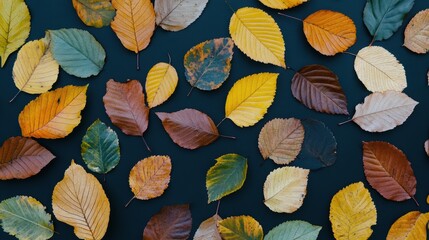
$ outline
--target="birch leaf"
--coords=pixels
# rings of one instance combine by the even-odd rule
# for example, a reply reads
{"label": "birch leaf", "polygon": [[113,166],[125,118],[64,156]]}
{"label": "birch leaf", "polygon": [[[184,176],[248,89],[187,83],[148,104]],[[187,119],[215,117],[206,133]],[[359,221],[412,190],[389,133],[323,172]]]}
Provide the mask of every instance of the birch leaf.
{"label": "birch leaf", "polygon": [[421,240],[427,238],[427,224],[429,220],[429,213],[421,213],[417,211],[412,211],[402,216],[394,222],[390,228],[386,240]]}
{"label": "birch leaf", "polygon": [[421,11],[414,16],[406,27],[405,32],[404,46],[410,50],[416,53],[423,54],[429,52],[429,9]]}
{"label": "birch leaf", "polygon": [[223,240],[237,240],[241,239],[250,240],[262,240],[264,236],[262,226],[253,217],[249,216],[233,216],[235,217],[230,217],[222,220],[218,222],[218,229],[220,233]]}
{"label": "birch leaf", "polygon": [[156,0],[155,3],[156,20],[156,24],[160,26],[165,30],[172,31],[178,31],[182,30],[186,28],[191,24],[201,15],[207,4],[209,0]]}
{"label": "birch leaf", "polygon": [[175,68],[169,64],[161,62],[152,67],[149,71],[146,80],[145,87],[147,95],[147,100],[149,108],[153,108],[160,105],[166,101],[174,92],[177,86],[178,80],[178,76]]}

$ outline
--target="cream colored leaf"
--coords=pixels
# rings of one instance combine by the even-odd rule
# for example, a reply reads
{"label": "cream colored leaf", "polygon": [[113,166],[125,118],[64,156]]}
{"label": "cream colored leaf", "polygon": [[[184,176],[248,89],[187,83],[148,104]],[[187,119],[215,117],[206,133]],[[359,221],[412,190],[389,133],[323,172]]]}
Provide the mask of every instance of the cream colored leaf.
{"label": "cream colored leaf", "polygon": [[208,2],[208,0],[156,0],[155,3],[156,20],[156,24],[160,26],[164,29],[170,31],[179,31],[187,27],[195,21],[202,13]]}
{"label": "cream colored leaf", "polygon": [[407,26],[404,33],[405,37],[404,42],[404,46],[410,50],[416,53],[423,54],[429,52],[429,9],[421,11],[414,16]]}
{"label": "cream colored leaf", "polygon": [[215,214],[215,215],[202,222],[196,232],[193,239],[196,240],[222,240],[217,227],[218,222],[222,220],[219,215]]}
{"label": "cream colored leaf", "polygon": [[259,0],[261,3],[268,7],[281,10],[288,9],[302,4],[303,3],[309,1],[307,0]]}
{"label": "cream colored leaf", "polygon": [[412,211],[402,216],[393,223],[387,235],[386,240],[421,240],[426,239],[427,235],[426,230],[427,232],[427,224],[429,220],[429,214],[427,213],[424,214],[417,211]]}
{"label": "cream colored leaf", "polygon": [[147,77],[145,87],[146,88],[148,107],[153,108],[165,102],[174,92],[176,88],[178,81],[178,76],[176,71],[174,67],[169,64],[161,62],[152,67],[149,71]]}

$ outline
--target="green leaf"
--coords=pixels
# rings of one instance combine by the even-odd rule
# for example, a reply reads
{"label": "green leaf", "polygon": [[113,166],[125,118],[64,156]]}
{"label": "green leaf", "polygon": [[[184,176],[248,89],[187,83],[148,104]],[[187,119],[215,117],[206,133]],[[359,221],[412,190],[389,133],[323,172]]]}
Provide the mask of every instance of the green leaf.
{"label": "green leaf", "polygon": [[116,167],[119,162],[120,158],[120,154],[119,141],[118,137],[115,131],[105,125],[104,123],[97,119],[88,129],[85,136],[83,137],[81,147],[81,152],[83,160],[91,171],[102,174],[106,174],[107,173]]}
{"label": "green leaf", "polygon": [[111,0],[73,0],[73,5],[79,17],[87,26],[91,26],[99,28],[104,26],[108,26],[113,19],[116,13],[110,1]]}
{"label": "green leaf", "polygon": [[230,194],[240,189],[243,185],[246,178],[247,170],[247,159],[237,154],[226,154],[216,159],[217,163],[212,167],[211,167],[207,173],[206,180],[206,186],[208,194],[208,201],[209,203],[220,199],[225,196]]}
{"label": "green leaf", "polygon": [[98,74],[103,68],[106,55],[104,49],[90,33],[86,31],[72,28],[72,29],[49,30],[49,32],[51,39],[51,51],[55,59],[67,73],[78,77],[85,78]]}
{"label": "green leaf", "polygon": [[218,222],[218,229],[221,236],[223,240],[262,240],[264,235],[262,226],[253,217],[249,216],[236,216],[230,217],[225,219]]}
{"label": "green leaf", "polygon": [[320,231],[323,227],[313,225],[307,222],[303,221],[288,221],[281,224],[274,228],[265,236],[264,240],[281,240],[285,239],[304,240],[316,240]]}
{"label": "green leaf", "polygon": [[4,231],[21,240],[43,240],[51,238],[54,232],[54,227],[51,221],[51,215],[45,212],[45,207],[38,201],[32,197],[22,196],[18,196],[4,200],[0,204],[0,220]]}
{"label": "green leaf", "polygon": [[374,36],[374,40],[384,40],[390,38],[399,28],[402,24],[405,16],[411,9],[414,3],[414,0],[368,0],[365,7],[363,15],[363,19],[365,24],[372,36]]}

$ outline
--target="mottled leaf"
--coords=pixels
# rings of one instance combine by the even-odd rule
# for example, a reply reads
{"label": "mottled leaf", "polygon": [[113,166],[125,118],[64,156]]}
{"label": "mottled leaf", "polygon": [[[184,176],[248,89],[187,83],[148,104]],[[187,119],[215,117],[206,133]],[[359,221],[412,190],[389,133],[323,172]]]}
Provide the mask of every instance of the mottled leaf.
{"label": "mottled leaf", "polygon": [[264,235],[262,227],[253,217],[249,216],[236,216],[230,217],[225,219],[218,222],[218,229],[220,233],[223,240],[262,240]]}
{"label": "mottled leaf", "polygon": [[115,9],[113,8],[110,0],[73,0],[72,2],[75,9],[79,17],[87,26],[91,26],[99,28],[101,27],[110,25],[110,23],[115,15]]}

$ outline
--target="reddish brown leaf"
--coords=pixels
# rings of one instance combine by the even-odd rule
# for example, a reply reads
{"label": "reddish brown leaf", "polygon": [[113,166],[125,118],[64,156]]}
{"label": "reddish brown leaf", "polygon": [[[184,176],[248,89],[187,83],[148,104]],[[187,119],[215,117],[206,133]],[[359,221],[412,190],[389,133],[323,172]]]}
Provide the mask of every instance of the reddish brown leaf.
{"label": "reddish brown leaf", "polygon": [[341,114],[348,115],[347,104],[347,100],[336,75],[329,69],[321,65],[308,65],[299,70],[294,76],[292,80],[291,87],[292,93],[296,99],[309,108],[320,112],[332,114]]}
{"label": "reddish brown leaf", "polygon": [[41,171],[49,162],[55,158],[53,154],[45,148],[37,143],[36,141],[29,138],[17,137],[12,137],[5,141],[0,149],[0,180],[19,179],[24,179],[35,175]]}
{"label": "reddish brown leaf", "polygon": [[174,142],[180,146],[187,149],[195,149],[204,146],[208,145],[213,142],[219,137],[219,133],[217,127],[209,116],[197,110],[193,109],[185,109],[180,111],[172,113],[167,113],[159,112],[155,114],[160,118],[165,129]]}
{"label": "reddish brown leaf", "polygon": [[394,146],[386,142],[363,142],[363,159],[365,176],[372,187],[380,193],[384,198],[395,201],[403,201],[414,197],[416,190],[416,180],[411,164],[403,152]]}
{"label": "reddish brown leaf", "polygon": [[143,236],[143,240],[181,240],[185,240],[189,238],[192,227],[192,218],[188,203],[183,205],[166,206],[162,208],[159,213],[158,213],[151,218],[148,223],[144,230]]}

